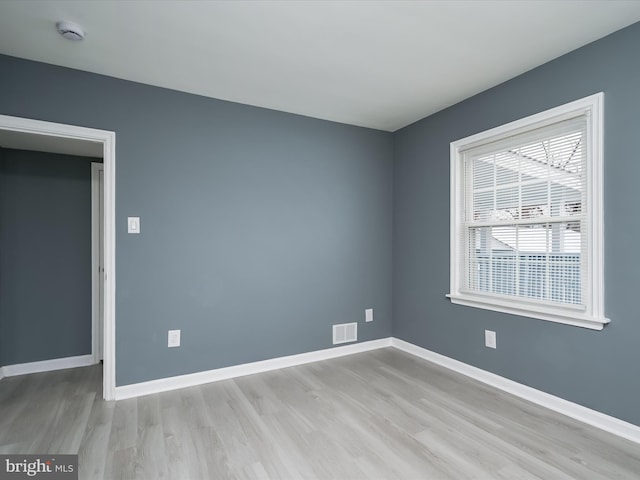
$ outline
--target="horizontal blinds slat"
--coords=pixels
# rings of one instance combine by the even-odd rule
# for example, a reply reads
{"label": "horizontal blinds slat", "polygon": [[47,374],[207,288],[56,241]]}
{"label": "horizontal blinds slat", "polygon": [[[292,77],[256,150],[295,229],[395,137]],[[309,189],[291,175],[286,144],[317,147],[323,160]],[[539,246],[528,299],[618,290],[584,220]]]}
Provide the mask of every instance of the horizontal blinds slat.
{"label": "horizontal blinds slat", "polygon": [[528,219],[516,219],[500,221],[483,222],[479,221],[467,222],[463,225],[467,227],[502,226],[509,225],[515,225],[532,226],[551,224],[565,223],[584,222],[586,218],[582,215],[577,216],[555,217],[546,217],[536,218],[535,221]]}

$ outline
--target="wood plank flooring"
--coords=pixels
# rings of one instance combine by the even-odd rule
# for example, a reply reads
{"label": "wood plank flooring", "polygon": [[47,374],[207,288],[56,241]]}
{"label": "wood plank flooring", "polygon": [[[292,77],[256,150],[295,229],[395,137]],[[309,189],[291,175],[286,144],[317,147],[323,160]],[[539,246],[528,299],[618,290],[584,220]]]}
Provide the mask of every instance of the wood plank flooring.
{"label": "wood plank flooring", "polygon": [[0,381],[0,453],[79,453],[80,479],[168,479],[187,480],[210,479],[465,479],[640,479],[640,446],[614,436],[391,348],[134,399],[112,402],[101,401],[101,366],[6,378]]}

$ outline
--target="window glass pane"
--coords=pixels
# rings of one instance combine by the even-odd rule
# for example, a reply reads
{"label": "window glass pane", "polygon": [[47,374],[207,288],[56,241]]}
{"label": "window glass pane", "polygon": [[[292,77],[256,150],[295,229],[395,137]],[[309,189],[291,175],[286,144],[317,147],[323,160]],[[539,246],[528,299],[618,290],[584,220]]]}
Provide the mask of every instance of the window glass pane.
{"label": "window glass pane", "polygon": [[581,285],[581,250],[582,238],[578,221],[572,223],[513,225],[470,228],[469,235],[467,288],[481,292],[490,293],[572,304],[582,304]]}
{"label": "window glass pane", "polygon": [[473,201],[474,209],[473,207],[472,217],[467,219],[467,221],[486,221],[491,219],[494,208],[494,198],[495,194],[493,190],[489,191],[476,192],[473,196]]}
{"label": "window glass pane", "polygon": [[543,182],[535,181],[537,182],[521,186],[521,206],[522,204],[521,215],[521,219],[529,219],[538,218],[544,216],[549,216],[550,209],[548,204],[549,192],[549,186],[547,182]]}
{"label": "window glass pane", "polygon": [[494,186],[494,165],[491,157],[484,159],[479,159],[472,163],[473,170],[471,174],[473,179],[473,186],[474,190]]}
{"label": "window glass pane", "polygon": [[519,173],[519,168],[520,158],[511,151],[504,151],[494,155],[494,161],[496,166],[495,170],[496,174],[496,185],[501,185],[514,183],[519,181],[520,174]]}
{"label": "window glass pane", "polygon": [[566,132],[515,147],[504,146],[504,150],[468,159],[467,175],[472,175],[473,194],[469,198],[473,200],[473,216],[467,220],[483,221],[492,220],[503,221],[513,219],[527,219],[543,217],[558,217],[569,215],[566,205],[570,203],[573,215],[582,210],[581,205],[584,201],[584,167],[586,159],[583,148],[583,130]]}
{"label": "window glass pane", "polygon": [[550,187],[550,212],[553,217],[564,216],[568,216],[580,214],[581,210],[583,195],[581,189],[569,187],[569,186],[553,183]]}
{"label": "window glass pane", "polygon": [[491,214],[490,219],[496,221],[508,221],[517,218],[519,202],[519,194],[518,187],[513,187],[511,188],[506,188],[500,189],[495,192],[495,208]]}

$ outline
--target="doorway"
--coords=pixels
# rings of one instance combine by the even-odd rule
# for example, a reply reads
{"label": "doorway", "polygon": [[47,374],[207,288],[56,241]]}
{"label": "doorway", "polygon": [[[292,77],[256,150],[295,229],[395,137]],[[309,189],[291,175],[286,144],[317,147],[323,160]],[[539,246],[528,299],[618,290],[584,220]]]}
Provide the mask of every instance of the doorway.
{"label": "doorway", "polygon": [[[28,135],[38,145],[52,144],[59,145],[72,142],[88,142],[101,145],[103,161],[102,169],[95,168],[98,179],[98,190],[94,196],[93,185],[94,168],[92,165],[92,205],[94,197],[98,197],[100,185],[99,179],[102,172],[102,202],[97,198],[97,208],[103,210],[102,232],[97,234],[97,257],[102,249],[102,263],[94,274],[101,279],[93,285],[94,295],[99,295],[98,302],[93,301],[92,327],[96,330],[92,336],[92,353],[96,361],[103,357],[103,395],[105,400],[115,399],[115,132],[9,116],[0,115],[0,131],[11,132]],[[95,293],[96,287],[103,291]],[[92,227],[92,231],[101,231]],[[99,326],[100,318],[103,325]]]}

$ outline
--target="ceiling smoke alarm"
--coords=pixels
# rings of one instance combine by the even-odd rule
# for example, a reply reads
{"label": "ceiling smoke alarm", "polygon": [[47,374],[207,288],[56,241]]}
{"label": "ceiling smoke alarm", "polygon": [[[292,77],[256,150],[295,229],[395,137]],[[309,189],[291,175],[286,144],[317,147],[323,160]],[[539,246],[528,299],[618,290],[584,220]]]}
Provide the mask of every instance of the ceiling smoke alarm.
{"label": "ceiling smoke alarm", "polygon": [[78,41],[83,39],[85,35],[84,29],[78,25],[71,22],[61,21],[56,23],[56,26],[59,33],[66,39],[74,41]]}

